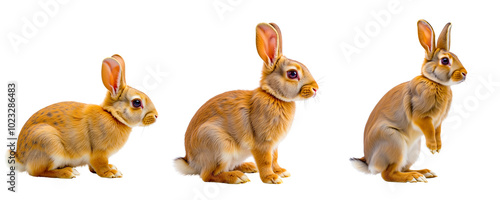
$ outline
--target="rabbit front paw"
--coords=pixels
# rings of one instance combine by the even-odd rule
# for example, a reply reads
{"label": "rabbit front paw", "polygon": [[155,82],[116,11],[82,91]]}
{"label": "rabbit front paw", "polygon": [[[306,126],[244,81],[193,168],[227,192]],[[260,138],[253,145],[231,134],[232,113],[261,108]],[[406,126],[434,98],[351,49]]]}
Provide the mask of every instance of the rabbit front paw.
{"label": "rabbit front paw", "polygon": [[123,176],[121,172],[117,170],[112,170],[114,169],[107,171],[102,174],[97,174],[100,176],[104,178],[121,178]]}
{"label": "rabbit front paw", "polygon": [[109,166],[111,170],[107,171],[111,173],[111,175],[110,176],[106,176],[106,177],[111,178],[122,178],[123,176],[123,175],[117,168],[117,167],[111,164],[109,164]]}
{"label": "rabbit front paw", "polygon": [[273,184],[281,184],[282,182],[281,178],[277,175],[273,173],[274,174],[270,174],[266,176],[261,177],[261,178],[264,183]]}
{"label": "rabbit front paw", "polygon": [[440,147],[438,150],[438,146],[436,142],[426,142],[426,145],[432,154],[436,154],[435,153],[440,151]]}
{"label": "rabbit front paw", "polygon": [[291,175],[290,172],[289,173],[286,169],[282,168],[276,168],[272,171],[274,171],[274,173],[282,178],[285,178],[290,176]]}
{"label": "rabbit front paw", "polygon": [[102,172],[96,172],[93,168],[89,166],[89,170],[93,173],[97,173],[100,177],[109,178],[122,178],[123,176],[123,175],[117,168],[117,167],[111,164],[109,164],[109,170]]}

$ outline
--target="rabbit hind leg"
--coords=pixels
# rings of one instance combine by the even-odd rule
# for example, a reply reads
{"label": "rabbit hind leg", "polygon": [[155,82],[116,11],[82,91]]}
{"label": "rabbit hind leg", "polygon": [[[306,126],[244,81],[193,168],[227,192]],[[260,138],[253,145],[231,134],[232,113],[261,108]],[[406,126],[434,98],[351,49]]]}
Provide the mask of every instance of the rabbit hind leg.
{"label": "rabbit hind leg", "polygon": [[422,169],[418,170],[406,170],[403,172],[416,172],[421,174],[425,176],[425,178],[433,178],[437,177],[437,174],[432,171],[428,169]]}
{"label": "rabbit hind leg", "polygon": [[235,171],[222,171],[222,169],[226,168],[227,163],[220,163],[220,164],[214,167],[203,168],[200,175],[204,182],[216,182],[234,184],[245,183],[250,181],[246,175],[242,172],[237,170]]}
{"label": "rabbit hind leg", "polygon": [[199,168],[201,172],[199,173],[204,182],[215,182],[235,184],[248,182],[249,180],[247,176],[241,171],[235,170],[235,165],[239,165],[239,160],[247,157],[238,150],[239,146],[229,133],[222,129],[217,122],[212,123],[208,122],[200,127],[197,136],[199,137],[198,141],[205,141],[202,143],[198,143],[195,147],[196,151],[192,151],[190,155],[192,159],[190,165],[195,168]]}
{"label": "rabbit hind leg", "polygon": [[78,175],[79,175],[78,171],[77,171],[71,167],[58,168],[52,169],[54,168],[54,164],[51,159],[48,155],[42,152],[38,152],[39,156],[37,158],[33,159],[32,159],[26,164],[27,168],[27,172],[32,176],[42,177],[57,178],[74,178]]}
{"label": "rabbit hind leg", "polygon": [[397,130],[392,128],[387,128],[383,129],[380,129],[381,133],[376,134],[382,136],[379,140],[374,143],[374,147],[369,156],[369,167],[370,171],[381,172],[382,178],[387,181],[392,182],[427,182],[424,175],[418,172],[405,172],[403,169],[408,161],[408,146],[402,136],[403,134]]}
{"label": "rabbit hind leg", "polygon": [[65,167],[65,168],[49,170],[37,171],[32,171],[28,173],[33,176],[45,177],[54,178],[75,178],[80,173],[71,167]]}
{"label": "rabbit hind leg", "polygon": [[205,152],[200,155],[197,155],[197,164],[203,163],[201,169],[200,177],[206,182],[216,182],[234,184],[245,183],[250,181],[246,175],[237,167],[237,169],[230,169],[235,167],[230,163],[234,162],[231,156],[223,156],[225,152],[219,150],[220,154],[216,155],[212,153]]}
{"label": "rabbit hind leg", "polygon": [[23,149],[24,161],[26,166],[26,170],[30,175],[35,176],[58,178],[73,178],[80,174],[70,166],[57,166],[65,164],[61,163],[55,163],[55,157],[63,157],[65,150],[58,136],[60,132],[52,126],[45,124],[39,124],[29,128],[26,137],[23,141],[22,145]]}
{"label": "rabbit hind leg", "polygon": [[415,172],[419,173],[423,175],[427,178],[433,178],[437,177],[436,173],[435,173],[428,169],[412,170],[410,168],[416,161],[417,160],[420,153],[420,149],[421,141],[420,138],[418,141],[413,144],[414,145],[410,147],[408,153],[408,160],[406,166],[403,167],[401,171],[404,172]]}

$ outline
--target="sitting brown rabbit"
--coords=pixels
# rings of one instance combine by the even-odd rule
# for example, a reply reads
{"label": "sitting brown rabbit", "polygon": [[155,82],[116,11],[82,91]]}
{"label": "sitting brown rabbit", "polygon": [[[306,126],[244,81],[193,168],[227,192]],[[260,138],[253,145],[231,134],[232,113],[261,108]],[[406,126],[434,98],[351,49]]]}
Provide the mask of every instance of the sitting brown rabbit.
{"label": "sitting brown rabbit", "polygon": [[97,173],[100,177],[117,178],[122,177],[122,173],[114,166],[108,163],[108,158],[115,153],[125,144],[133,126],[147,126],[155,122],[158,114],[153,103],[146,94],[126,85],[125,78],[125,65],[123,59],[118,54],[103,60],[102,67],[102,79],[104,86],[109,89],[102,105],[96,105],[73,102],[63,102],[54,104],[44,108],[33,114],[23,127],[18,137],[17,152],[14,153],[17,168],[20,172],[26,170],[30,175],[35,176],[61,178],[73,178],[79,174],[73,167],[88,165],[91,172]]}
{"label": "sitting brown rabbit", "polygon": [[[314,97],[318,88],[317,84],[305,65],[296,61],[289,59],[282,55],[282,39],[280,30],[275,23],[262,23],[257,25],[256,32],[257,36],[256,40],[258,53],[264,62],[260,87],[254,90],[239,90],[226,92],[216,96],[206,102],[194,115],[186,131],[185,142],[186,156],[175,160],[176,167],[182,174],[199,174],[205,182],[244,183],[250,181],[244,173],[253,173],[259,171],[262,182],[277,184],[282,183],[281,177],[289,177],[290,173],[278,165],[278,145],[285,137],[291,126],[294,117],[295,107],[295,101]],[[251,162],[243,162],[252,154],[257,165]]]}
{"label": "sitting brown rabbit", "polygon": [[364,133],[364,158],[351,158],[352,164],[361,171],[375,174],[381,172],[384,180],[395,182],[427,182],[426,178],[436,177],[435,173],[427,169],[417,170],[409,170],[418,157],[420,152],[421,135],[425,136],[426,144],[432,153],[440,152],[441,146],[441,125],[450,108],[452,97],[451,85],[459,84],[465,80],[467,72],[455,54],[449,52],[451,23],[446,24],[439,37],[436,46],[434,32],[430,24],[424,20],[418,20],[418,34],[420,42],[426,52],[424,62],[422,66],[422,74],[407,82],[400,84],[389,91],[377,104],[368,119]]}

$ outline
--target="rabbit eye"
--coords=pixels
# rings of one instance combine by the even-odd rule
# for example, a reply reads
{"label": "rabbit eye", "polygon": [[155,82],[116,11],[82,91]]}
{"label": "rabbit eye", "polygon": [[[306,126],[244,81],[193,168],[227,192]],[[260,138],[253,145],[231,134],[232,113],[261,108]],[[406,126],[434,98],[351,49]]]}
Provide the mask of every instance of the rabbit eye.
{"label": "rabbit eye", "polygon": [[441,64],[444,65],[448,65],[449,63],[449,59],[447,57],[443,57],[441,60]]}
{"label": "rabbit eye", "polygon": [[297,79],[298,77],[298,72],[295,70],[289,70],[291,71],[287,71],[287,77],[290,79]]}
{"label": "rabbit eye", "polygon": [[131,102],[133,107],[136,108],[142,108],[142,101],[139,99],[133,99]]}

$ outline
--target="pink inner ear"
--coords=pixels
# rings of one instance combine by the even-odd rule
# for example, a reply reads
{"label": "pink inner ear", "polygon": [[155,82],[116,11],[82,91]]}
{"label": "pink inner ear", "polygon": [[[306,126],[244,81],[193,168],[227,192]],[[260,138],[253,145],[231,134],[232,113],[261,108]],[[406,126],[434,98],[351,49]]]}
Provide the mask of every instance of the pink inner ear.
{"label": "pink inner ear", "polygon": [[119,85],[120,68],[119,66],[113,66],[111,70],[111,75],[110,73],[111,79],[111,83],[115,94],[117,93]]}
{"label": "pink inner ear", "polygon": [[422,31],[420,32],[423,34],[423,38],[421,38],[424,44],[426,45],[429,52],[432,51],[433,45],[433,32],[432,28],[428,25],[424,23],[419,23],[419,27]]}
{"label": "pink inner ear", "polygon": [[117,61],[112,59],[105,59],[103,62],[103,74],[103,81],[108,82],[104,84],[106,84],[110,86],[109,90],[115,95],[117,94],[120,82],[119,81],[121,73],[120,71],[120,67]]}
{"label": "pink inner ear", "polygon": [[430,30],[428,29],[427,28],[428,32],[423,33],[425,34],[425,38],[426,38],[425,42],[430,49],[432,46],[432,34]]}
{"label": "pink inner ear", "polygon": [[[268,24],[259,24],[257,28],[257,39],[259,54],[264,61],[269,62],[271,62],[268,64],[271,64],[275,62],[278,55],[275,54],[277,54],[278,42],[278,37],[277,33],[274,29],[273,27]],[[267,59],[263,58],[267,56]]]}
{"label": "pink inner ear", "polygon": [[268,40],[267,45],[267,54],[269,58],[271,63],[274,63],[276,58],[276,54],[275,56],[276,50],[276,46],[277,40],[276,35],[271,35]]}

